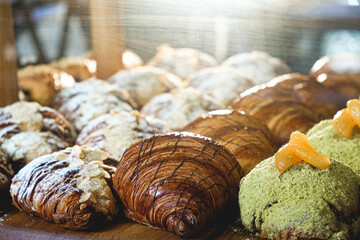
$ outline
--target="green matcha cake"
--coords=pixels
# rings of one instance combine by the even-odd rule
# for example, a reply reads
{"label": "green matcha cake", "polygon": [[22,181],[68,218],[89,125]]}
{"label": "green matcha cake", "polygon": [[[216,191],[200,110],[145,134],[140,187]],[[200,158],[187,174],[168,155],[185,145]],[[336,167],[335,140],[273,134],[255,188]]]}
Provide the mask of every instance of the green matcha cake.
{"label": "green matcha cake", "polygon": [[275,165],[274,156],[261,162],[245,177],[241,181],[240,185],[239,200],[241,219],[244,226],[250,231],[271,239],[357,239],[360,226],[360,177],[350,168],[341,162],[331,159],[330,169],[318,169],[306,163],[297,164],[280,174]]}
{"label": "green matcha cake", "polygon": [[314,148],[319,152],[324,155],[328,156],[344,163],[351,167],[356,173],[360,174],[360,132],[355,130],[351,139],[342,138],[337,135],[333,128],[332,123],[332,119],[322,121],[314,126],[306,135],[308,139]]}

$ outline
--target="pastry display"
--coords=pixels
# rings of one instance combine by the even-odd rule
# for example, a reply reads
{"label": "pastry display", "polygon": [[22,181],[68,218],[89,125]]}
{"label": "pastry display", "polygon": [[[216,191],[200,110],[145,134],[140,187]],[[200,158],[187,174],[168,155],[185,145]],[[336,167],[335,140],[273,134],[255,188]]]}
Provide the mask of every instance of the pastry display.
{"label": "pastry display", "polygon": [[[240,214],[242,223],[246,229],[254,233],[258,233],[262,237],[270,239],[357,239],[360,230],[359,205],[360,177],[348,166],[336,160],[317,154],[302,134],[296,133],[290,141],[289,145],[283,148],[278,152],[279,156],[272,157],[261,162],[245,177],[241,180],[239,196]],[[278,167],[277,162],[280,166],[292,162],[291,166],[282,172]],[[277,161],[277,157],[282,158]],[[327,163],[322,167],[323,163]]]}
{"label": "pastry display", "polygon": [[92,120],[79,134],[76,143],[79,145],[86,145],[90,147],[97,147],[105,151],[117,160],[119,160],[126,149],[133,144],[139,141],[152,136],[156,134],[160,134],[166,132],[165,122],[149,117],[142,116],[136,111],[132,112],[118,111],[112,111],[108,114],[106,114]]}
{"label": "pastry display", "polygon": [[10,195],[9,196],[9,192],[11,181],[12,176],[13,178],[14,172],[10,163],[10,162],[9,158],[7,154],[4,150],[0,148],[0,201],[7,200],[7,199]]}
{"label": "pastry display", "polygon": [[37,65],[35,66],[28,66],[22,69],[18,70],[18,85],[21,92],[21,100],[34,101],[39,103],[44,106],[48,105],[54,96],[60,91],[64,89],[72,86],[75,82],[74,78],[70,75],[63,71],[61,71],[47,65]]}
{"label": "pastry display", "polygon": [[187,131],[211,138],[224,146],[234,155],[246,174],[260,162],[265,159],[273,155],[277,149],[272,135],[268,128],[264,125],[256,118],[243,113],[227,110],[218,110],[202,115],[182,129],[183,131]]}
{"label": "pastry display", "polygon": [[92,79],[84,82],[78,83],[73,87],[60,92],[54,99],[51,105],[53,107],[63,114],[66,119],[73,124],[77,131],[79,132],[93,119],[104,114],[108,114],[111,110],[126,111],[132,111],[135,105],[127,92],[121,90],[116,86],[101,80]]}
{"label": "pastry display", "polygon": [[209,112],[207,111],[215,110],[221,108],[221,107],[217,105],[207,96],[196,90],[192,88],[185,88],[172,91],[169,93],[165,93],[158,95],[150,100],[147,104],[142,107],[141,112],[143,115],[150,116],[161,119],[167,122],[170,128],[174,130],[180,129],[186,125],[200,115]]}
{"label": "pastry display", "polygon": [[241,168],[235,158],[227,149],[210,139],[187,133],[171,133],[173,134],[158,135],[137,143],[126,150],[118,166],[113,179],[114,188],[123,203],[125,215],[135,221],[159,229],[167,230],[175,233],[180,236],[192,236],[198,233],[212,222],[220,212],[224,212],[236,202],[236,196],[238,192],[238,185],[243,173]]}
{"label": "pastry display", "polygon": [[233,67],[219,66],[220,67],[209,68],[201,70],[190,75],[187,79],[188,85],[200,91],[209,96],[219,105],[225,108],[242,92],[255,85],[255,83],[242,75],[242,72]]}
{"label": "pastry display", "polygon": [[242,75],[257,84],[263,84],[280,75],[286,74],[291,72],[291,69],[281,60],[277,58],[271,56],[264,52],[254,51],[252,52],[241,53],[230,57],[222,63],[223,66],[228,66],[233,67],[240,71]]}
{"label": "pastry display", "polygon": [[[359,130],[360,122],[358,117],[360,112],[360,101],[356,99],[348,102],[348,107],[338,112],[333,119],[324,120],[314,126],[307,134],[308,139],[314,147],[318,149],[320,153],[328,155],[335,159],[344,163],[352,168],[356,173],[360,174],[360,157],[358,151],[360,144],[360,132]],[[351,117],[351,112],[355,113],[355,118]]]}
{"label": "pastry display", "polygon": [[40,156],[71,146],[75,139],[75,131],[69,122],[60,114],[56,111],[50,108],[41,106],[37,103],[23,102],[16,102],[16,103],[0,109],[0,145],[10,157],[15,171],[17,171],[27,163]]}
{"label": "pastry display", "polygon": [[316,78],[320,76],[321,74],[332,75],[351,73],[352,74],[360,74],[360,55],[353,53],[344,53],[340,54],[337,54],[325,56],[319,59],[313,66],[310,71],[310,75]]}
{"label": "pastry display", "polygon": [[217,66],[216,60],[211,56],[198,50],[189,48],[173,48],[167,45],[161,45],[158,50],[154,58],[149,61],[147,65],[153,66],[164,69],[177,75],[182,78],[186,78],[191,74],[205,68]]}
{"label": "pastry display", "polygon": [[106,224],[114,219],[118,210],[118,206],[111,189],[111,175],[115,171],[114,162],[106,153],[100,150],[83,147],[75,146],[64,150],[37,158],[22,169],[13,178],[10,190],[14,205],[20,210],[32,215],[41,217],[46,220],[60,224],[65,227],[72,229],[84,229],[96,227]]}
{"label": "pastry display", "polygon": [[335,101],[334,92],[326,88],[316,81],[306,76],[298,74],[287,74],[274,79],[266,84],[254,87],[242,93],[239,98],[234,101],[230,108],[239,111],[244,111],[248,114],[256,117],[270,129],[279,145],[280,146],[288,142],[291,133],[297,130],[305,133],[316,123],[324,119],[331,118],[336,112],[338,108]]}
{"label": "pastry display", "polygon": [[182,80],[177,76],[162,69],[149,66],[142,66],[144,67],[139,67],[128,70],[121,70],[113,75],[108,79],[108,82],[115,84],[120,88],[126,90],[134,100],[139,108],[140,107],[147,103],[150,99],[162,93],[167,92],[173,89],[179,88],[182,84]]}
{"label": "pastry display", "polygon": [[51,66],[55,68],[63,71],[69,74],[74,77],[77,82],[86,80],[96,75],[97,64],[95,60],[90,58],[84,57],[65,57],[67,58],[62,58],[58,60],[51,63]]}

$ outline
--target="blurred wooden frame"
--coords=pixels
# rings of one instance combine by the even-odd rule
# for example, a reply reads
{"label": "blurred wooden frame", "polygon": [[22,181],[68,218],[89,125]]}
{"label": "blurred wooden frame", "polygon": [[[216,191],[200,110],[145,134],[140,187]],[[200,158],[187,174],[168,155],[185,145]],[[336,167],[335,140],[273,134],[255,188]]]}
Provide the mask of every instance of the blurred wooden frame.
{"label": "blurred wooden frame", "polygon": [[11,0],[2,0],[0,3],[0,68],[0,107],[10,104],[18,100],[17,72],[17,65],[15,44],[13,22],[12,10],[11,5]]}
{"label": "blurred wooden frame", "polygon": [[[91,25],[92,31],[92,44],[94,57],[97,61],[97,76],[101,79],[105,80],[111,75],[123,68],[122,57],[125,48],[124,39],[124,34],[121,19],[121,1],[117,0],[90,0]],[[0,107],[8,105],[14,102],[18,101],[17,68],[16,52],[14,34],[14,28],[11,3],[11,0],[2,0],[0,3],[0,87]]]}

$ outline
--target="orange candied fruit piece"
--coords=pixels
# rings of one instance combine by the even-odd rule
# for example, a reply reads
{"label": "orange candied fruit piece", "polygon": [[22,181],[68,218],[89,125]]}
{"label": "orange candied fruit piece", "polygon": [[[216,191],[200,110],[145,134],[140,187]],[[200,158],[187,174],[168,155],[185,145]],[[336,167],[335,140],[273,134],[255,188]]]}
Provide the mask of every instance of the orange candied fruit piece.
{"label": "orange candied fruit piece", "polygon": [[282,173],[294,165],[301,162],[301,158],[297,157],[294,152],[293,149],[288,146],[290,144],[285,144],[287,145],[282,146],[275,155],[275,163],[276,167],[280,173]]}
{"label": "orange candied fruit piece", "polygon": [[339,111],[334,117],[332,124],[336,134],[342,138],[347,138],[347,139],[351,138],[353,130],[353,127],[354,129],[356,123],[355,122],[351,116],[351,114],[348,108],[346,108],[344,109]]}
{"label": "orange candied fruit piece", "polygon": [[330,167],[330,157],[322,155],[314,149],[308,140],[305,135],[297,131],[291,134],[289,144],[285,145],[281,148],[279,150],[275,155],[275,163],[276,167],[280,173],[282,173],[294,165],[303,161],[308,163],[318,168],[325,169]]}
{"label": "orange candied fruit piece", "polygon": [[350,114],[356,125],[360,126],[360,101],[357,99],[352,99],[347,102],[347,107],[349,110]]}
{"label": "orange candied fruit piece", "polygon": [[290,139],[290,145],[293,149],[296,155],[304,161],[314,166],[322,169],[329,168],[330,166],[330,158],[329,156],[325,156],[316,151],[309,141],[305,135],[300,132],[296,131],[291,134]]}

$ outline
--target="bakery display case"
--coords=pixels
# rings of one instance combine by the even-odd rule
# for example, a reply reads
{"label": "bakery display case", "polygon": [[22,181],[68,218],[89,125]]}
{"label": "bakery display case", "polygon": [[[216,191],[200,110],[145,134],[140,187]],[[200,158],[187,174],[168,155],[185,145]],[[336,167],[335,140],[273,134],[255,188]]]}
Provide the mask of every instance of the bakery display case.
{"label": "bakery display case", "polygon": [[0,239],[293,239],[358,239],[360,235],[360,159],[358,155],[360,131],[360,4],[358,0],[275,1],[145,0],[133,1],[111,0],[3,0],[0,4]]}

